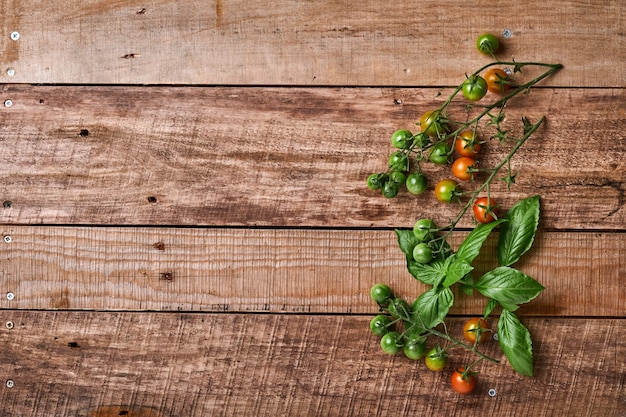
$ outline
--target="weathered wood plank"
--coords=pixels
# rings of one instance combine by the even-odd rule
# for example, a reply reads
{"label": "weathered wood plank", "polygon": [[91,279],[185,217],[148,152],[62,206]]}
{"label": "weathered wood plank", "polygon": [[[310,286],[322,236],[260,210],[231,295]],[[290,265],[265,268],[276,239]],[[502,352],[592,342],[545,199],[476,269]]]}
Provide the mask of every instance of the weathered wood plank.
{"label": "weathered wood plank", "polygon": [[[54,309],[229,311],[261,311],[335,313],[374,313],[377,308],[369,298],[369,288],[377,282],[386,282],[411,303],[425,288],[406,272],[404,256],[397,246],[393,231],[355,230],[305,230],[153,228],[14,227],[2,226],[0,232],[11,236],[11,243],[0,246],[0,308]],[[626,240],[623,233],[542,232],[538,234],[534,248],[516,266],[543,284],[547,289],[521,311],[528,315],[581,316],[626,316],[626,289],[622,279],[626,274]],[[453,314],[481,314],[485,306],[482,297],[467,298],[457,293]],[[475,279],[495,265],[495,238],[487,242],[480,257],[475,262]],[[11,291],[16,297],[10,301],[3,295]],[[455,235],[455,247],[465,233]]]}
{"label": "weathered wood plank", "polygon": [[[14,386],[0,390],[0,401],[4,415],[53,416],[102,416],[106,410],[141,411],[151,416],[310,415],[341,416],[425,415],[465,416],[472,409],[487,415],[527,416],[622,416],[626,406],[624,384],[626,348],[622,336],[626,330],[626,320],[523,319],[534,337],[535,378],[518,376],[505,364],[482,363],[476,392],[464,397],[454,394],[448,386],[449,372],[469,359],[463,351],[453,350],[449,366],[443,373],[431,373],[421,362],[411,362],[403,357],[389,357],[381,352],[377,338],[367,332],[369,317],[300,315],[46,312],[3,310],[0,314],[3,323],[10,320],[15,324],[13,329],[1,328],[0,373],[3,380],[12,379]],[[485,342],[486,352],[502,359],[495,341]],[[450,323],[450,333],[460,332],[461,318]],[[486,392],[493,387],[498,394],[491,398]]]}
{"label": "weathered wood plank", "polygon": [[[0,200],[13,202],[10,209],[0,209],[0,223],[214,225],[406,227],[427,213],[443,225],[456,214],[458,207],[438,204],[430,192],[418,198],[405,194],[391,201],[364,187],[367,175],[386,169],[387,156],[392,152],[388,137],[398,128],[411,128],[424,110],[433,108],[443,100],[434,89],[230,88],[152,88],[3,86],[0,95],[13,100],[13,106],[0,110],[0,157],[5,167],[0,173]],[[511,129],[519,129],[521,115],[536,120],[546,113],[550,119],[513,159],[513,169],[519,173],[516,185],[499,199],[505,208],[526,195],[542,194],[544,226],[551,228],[580,229],[623,229],[626,219],[624,201],[626,166],[622,155],[626,154],[626,89],[538,89],[507,107]],[[481,167],[493,166],[507,151],[495,141],[488,143],[481,159]],[[427,166],[433,182],[450,174],[446,169]],[[505,185],[498,182],[491,189],[497,197]],[[452,111],[463,112],[465,103],[461,100]]]}
{"label": "weathered wood plank", "polygon": [[[445,7],[436,2],[395,2],[382,4],[375,0],[366,0],[356,3],[346,0],[305,1],[283,0],[257,3],[244,0],[176,1],[156,0],[147,1],[87,0],[71,7],[61,0],[45,1],[24,0],[3,2],[0,12],[1,81],[27,83],[222,84],[375,85],[451,85],[458,81],[459,75],[477,68],[488,59],[475,51],[475,39],[481,32],[490,31],[500,34],[505,28],[513,32],[500,56],[522,60],[563,63],[568,69],[547,82],[552,85],[626,87],[626,73],[621,69],[626,56],[624,45],[626,16],[622,0],[589,3],[575,0],[542,1],[536,0],[507,4],[505,9],[487,6],[479,0],[446,2]],[[596,62],[602,62],[602,76],[597,76]],[[9,36],[14,30],[21,36],[15,41]],[[7,76],[6,68],[14,69],[14,76]]]}

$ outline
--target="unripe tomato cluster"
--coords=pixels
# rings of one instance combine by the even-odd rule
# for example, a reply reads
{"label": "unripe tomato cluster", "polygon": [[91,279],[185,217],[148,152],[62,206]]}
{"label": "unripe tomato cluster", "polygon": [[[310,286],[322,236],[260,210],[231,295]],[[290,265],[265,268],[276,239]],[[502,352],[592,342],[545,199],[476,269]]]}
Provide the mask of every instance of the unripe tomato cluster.
{"label": "unripe tomato cluster", "polygon": [[[396,130],[391,136],[391,144],[396,149],[390,156],[387,171],[368,175],[367,184],[370,189],[380,190],[384,197],[395,198],[403,186],[412,194],[422,194],[429,188],[428,179],[422,170],[422,164],[427,163],[444,166],[450,164],[451,178],[444,179],[435,184],[433,188],[436,199],[444,203],[458,202],[463,194],[461,183],[474,180],[476,175],[480,171],[477,158],[484,143],[477,135],[477,123],[458,123],[459,127],[450,127],[454,124],[447,116],[447,106],[451,103],[447,101],[441,108],[429,110],[423,113],[416,124],[419,131],[414,133],[407,129]],[[460,91],[467,100],[473,103],[482,99],[489,92],[498,95],[506,94],[514,83],[506,72],[499,68],[488,68],[481,74],[476,73],[468,76],[455,92]],[[499,41],[494,35],[486,33],[479,36],[476,45],[479,52],[493,56],[499,48]],[[490,204],[475,210],[478,222],[484,223],[497,219],[496,204],[490,199]]]}
{"label": "unripe tomato cluster", "polygon": [[[380,345],[383,352],[390,355],[395,355],[402,352],[406,358],[415,361],[423,358],[425,366],[433,372],[442,372],[446,367],[449,357],[447,349],[443,348],[438,344],[431,348],[427,348],[427,341],[430,333],[418,324],[413,314],[413,310],[404,299],[395,296],[389,286],[381,282],[371,287],[370,296],[378,305],[381,313],[376,315],[370,320],[370,329],[373,334],[380,338]],[[464,324],[463,335],[466,341],[470,342],[474,347],[485,341],[490,330],[486,321],[482,318],[471,318]],[[460,367],[453,370],[451,377],[451,385],[454,391],[461,394],[468,394],[474,390],[476,383],[475,372],[471,372],[469,368]],[[415,226],[417,231],[422,236],[426,237],[432,232],[427,228]],[[427,226],[426,221],[419,226]]]}

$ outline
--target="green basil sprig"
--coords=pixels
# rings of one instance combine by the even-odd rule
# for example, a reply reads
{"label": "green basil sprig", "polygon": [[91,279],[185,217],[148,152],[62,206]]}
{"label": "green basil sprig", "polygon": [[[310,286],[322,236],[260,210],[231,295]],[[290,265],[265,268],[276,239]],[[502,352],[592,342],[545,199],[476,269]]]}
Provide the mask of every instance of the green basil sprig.
{"label": "green basil sprig", "polygon": [[[408,325],[423,329],[423,332],[453,341],[447,334],[440,332],[434,329],[443,323],[454,302],[454,295],[450,287],[459,284],[465,289],[471,288],[486,298],[485,319],[489,316],[498,305],[502,308],[498,324],[498,340],[504,354],[515,371],[525,375],[532,375],[532,341],[528,330],[514,313],[521,304],[527,303],[539,295],[545,288],[533,278],[510,266],[519,260],[521,256],[529,250],[534,241],[539,222],[540,205],[538,195],[521,200],[500,219],[491,223],[479,225],[468,234],[455,253],[444,239],[437,239],[438,253],[430,263],[424,264],[417,262],[413,259],[413,249],[419,242],[412,230],[396,229],[399,247],[406,254],[407,269],[413,277],[432,287],[420,295],[412,305]],[[480,253],[484,243],[498,226],[500,231],[497,249],[499,266],[485,273],[474,283],[471,273],[474,269],[472,263]],[[478,352],[475,346],[470,348],[482,358],[498,361]]]}

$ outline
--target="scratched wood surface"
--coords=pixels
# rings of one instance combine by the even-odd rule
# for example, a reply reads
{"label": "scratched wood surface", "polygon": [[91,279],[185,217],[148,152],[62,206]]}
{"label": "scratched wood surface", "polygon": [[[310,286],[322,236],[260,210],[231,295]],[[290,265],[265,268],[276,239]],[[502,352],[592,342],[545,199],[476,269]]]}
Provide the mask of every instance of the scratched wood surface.
{"label": "scratched wood surface", "polygon": [[[243,0],[108,0],[64,1],[6,0],[0,4],[0,176],[0,360],[0,416],[166,417],[219,415],[288,416],[468,415],[545,416],[625,416],[626,218],[626,100],[625,3],[619,0],[600,2],[569,0],[488,3],[484,1],[413,2],[272,0],[261,5]],[[500,201],[506,208],[525,195],[541,194],[542,220],[535,247],[517,266],[546,286],[546,291],[519,313],[533,334],[536,376],[519,377],[506,365],[484,365],[475,395],[459,398],[448,387],[449,370],[439,375],[427,371],[423,364],[384,355],[366,327],[375,309],[367,294],[372,283],[383,281],[410,300],[423,288],[407,273],[392,231],[428,214],[442,224],[456,214],[456,207],[442,206],[430,195],[386,200],[363,186],[367,174],[385,169],[392,131],[413,127],[420,114],[438,105],[465,74],[490,61],[474,51],[474,40],[483,30],[499,34],[510,29],[501,58],[563,63],[564,69],[506,108],[513,131],[521,116],[549,119],[513,160],[518,182]],[[449,328],[456,332],[468,316],[479,314],[485,306],[458,294]],[[498,160],[506,151],[489,143],[480,159],[483,167]],[[490,267],[493,241],[477,261],[477,273]],[[465,219],[454,237],[456,244],[473,224]],[[452,107],[459,115],[466,111],[461,101]],[[488,352],[501,356],[493,340]],[[433,181],[447,174],[431,170]]]}
{"label": "scratched wood surface", "polygon": [[[337,315],[213,314],[1,311],[1,321],[12,320],[14,329],[0,329],[0,372],[15,376],[12,388],[0,390],[3,415],[24,415],[119,416],[123,410],[143,416],[272,415],[297,416],[347,416],[432,415],[465,416],[469,414],[551,417],[555,415],[621,417],[626,408],[626,394],[623,387],[626,370],[626,346],[623,342],[626,321],[617,319],[594,321],[585,319],[527,318],[525,322],[534,336],[536,375],[533,379],[516,375],[507,364],[482,364],[483,375],[474,394],[449,401],[448,372],[432,373],[422,363],[385,355],[379,350],[377,338],[366,333],[369,317]],[[501,360],[496,341],[486,341],[486,350]],[[462,320],[458,319],[450,322],[450,332],[461,332]],[[576,334],[585,339],[586,343],[571,343]],[[496,389],[496,397],[488,396],[489,389]]]}
{"label": "scratched wood surface", "polygon": [[[261,6],[247,0],[176,1],[172,0],[85,0],[68,5],[66,1],[8,0],[1,4],[0,48],[3,52],[0,76],[4,82],[94,84],[273,84],[308,85],[457,85],[458,76],[487,61],[473,50],[475,39],[483,30],[500,34],[507,28],[511,33],[502,56],[518,60],[559,61],[569,69],[546,82],[552,85],[626,87],[624,28],[626,8],[622,0],[596,1],[567,0],[519,2],[445,1],[382,2],[378,0],[361,0],[356,8],[350,0],[326,0],[311,2],[299,0],[268,0]],[[13,32],[19,32],[19,40],[10,39]],[[14,76],[6,75],[7,68],[14,68]]]}
{"label": "scratched wood surface", "polygon": [[[39,309],[66,309],[301,312],[310,313],[375,313],[378,309],[369,298],[369,288],[377,282],[388,282],[398,294],[411,301],[426,289],[406,272],[404,255],[397,247],[395,234],[391,231],[372,230],[294,229],[253,229],[38,227],[19,226],[4,230],[12,239],[11,244],[4,244],[0,266],[3,288],[14,293],[14,300],[0,299],[0,308]],[[547,288],[532,304],[522,307],[522,314],[540,316],[626,316],[626,288],[622,281],[626,258],[626,240],[621,233],[544,232],[539,234],[531,252],[516,266],[543,284]],[[457,294],[453,314],[481,314],[484,308],[482,300]],[[494,267],[496,239],[488,241],[476,263],[475,278]],[[458,233],[454,240],[457,246],[465,233]],[[595,288],[591,292],[579,288]]]}
{"label": "scratched wood surface", "polygon": [[[391,202],[363,186],[369,173],[387,170],[387,158],[392,151],[389,138],[396,128],[413,128],[420,114],[440,104],[436,89],[246,88],[87,87],[7,86],[0,93],[14,102],[10,108],[0,108],[3,168],[0,172],[0,199],[12,202],[11,209],[0,209],[0,222],[13,223],[163,225],[205,225],[361,227],[408,227],[426,213],[443,225],[457,214],[457,205],[438,205],[431,191],[419,199],[406,193]],[[566,229],[622,229],[626,219],[624,200],[626,169],[626,139],[626,93],[624,89],[539,89],[508,105],[509,129],[520,132],[522,115],[535,120],[550,114],[549,120],[513,159],[512,168],[519,174],[510,194],[502,181],[492,187],[504,208],[528,195],[541,194],[544,227]],[[482,150],[481,167],[495,166],[510,148],[492,139]],[[450,175],[448,171],[424,164],[431,176],[431,190],[437,180]],[[464,118],[463,99],[451,111]]]}

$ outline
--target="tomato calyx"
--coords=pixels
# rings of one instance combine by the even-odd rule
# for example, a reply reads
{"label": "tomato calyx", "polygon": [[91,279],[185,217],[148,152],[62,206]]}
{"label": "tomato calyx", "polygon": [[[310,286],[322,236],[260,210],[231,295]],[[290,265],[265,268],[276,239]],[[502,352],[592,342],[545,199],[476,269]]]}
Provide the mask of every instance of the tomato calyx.
{"label": "tomato calyx", "polygon": [[461,375],[461,378],[465,381],[469,383],[471,382],[471,378],[477,375],[481,372],[475,371],[471,371],[470,365],[466,365],[465,367],[460,367],[454,370],[457,372]]}

